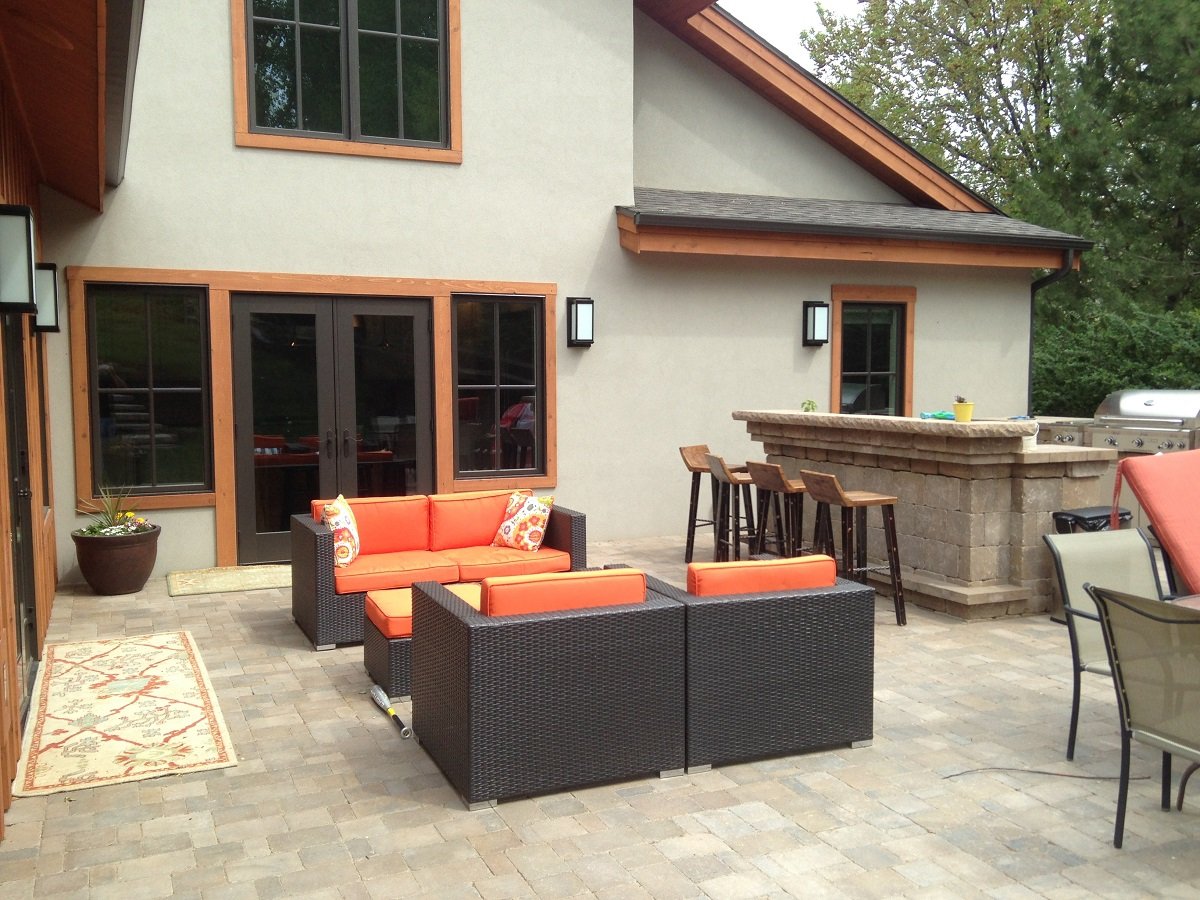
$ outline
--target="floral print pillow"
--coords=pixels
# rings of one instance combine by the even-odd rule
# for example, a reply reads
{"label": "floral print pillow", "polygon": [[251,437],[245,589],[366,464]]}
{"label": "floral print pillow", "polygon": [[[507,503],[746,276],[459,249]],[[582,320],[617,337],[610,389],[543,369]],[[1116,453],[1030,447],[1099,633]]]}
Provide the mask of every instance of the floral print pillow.
{"label": "floral print pillow", "polygon": [[530,551],[537,551],[543,542],[548,521],[554,501],[554,496],[536,497],[527,496],[520,492],[514,492],[508,501],[504,520],[501,524],[491,546],[508,547]]}
{"label": "floral print pillow", "polygon": [[353,512],[345,498],[340,493],[335,500],[325,505],[322,521],[333,532],[334,546],[334,565],[340,567],[346,567],[358,557],[360,544],[357,525]]}

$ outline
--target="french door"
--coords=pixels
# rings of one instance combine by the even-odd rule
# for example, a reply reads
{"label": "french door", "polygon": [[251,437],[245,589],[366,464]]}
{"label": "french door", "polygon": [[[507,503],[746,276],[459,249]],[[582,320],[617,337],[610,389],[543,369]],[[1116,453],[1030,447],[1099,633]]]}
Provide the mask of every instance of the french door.
{"label": "french door", "polygon": [[238,564],[284,561],[290,559],[290,516],[309,512],[311,500],[337,496],[381,496],[431,492],[433,481],[429,301],[385,298],[268,296],[255,294],[232,297]]}

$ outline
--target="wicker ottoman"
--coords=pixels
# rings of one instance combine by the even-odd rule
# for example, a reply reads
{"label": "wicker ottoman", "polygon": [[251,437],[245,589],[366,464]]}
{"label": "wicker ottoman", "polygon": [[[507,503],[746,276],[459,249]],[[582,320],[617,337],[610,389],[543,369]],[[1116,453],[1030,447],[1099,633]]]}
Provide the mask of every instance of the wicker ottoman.
{"label": "wicker ottoman", "polygon": [[[411,690],[412,588],[369,591],[365,598],[363,632],[364,666],[371,679],[382,687],[391,698],[410,696]],[[477,609],[479,605],[480,586],[476,584],[453,584],[446,587]]]}

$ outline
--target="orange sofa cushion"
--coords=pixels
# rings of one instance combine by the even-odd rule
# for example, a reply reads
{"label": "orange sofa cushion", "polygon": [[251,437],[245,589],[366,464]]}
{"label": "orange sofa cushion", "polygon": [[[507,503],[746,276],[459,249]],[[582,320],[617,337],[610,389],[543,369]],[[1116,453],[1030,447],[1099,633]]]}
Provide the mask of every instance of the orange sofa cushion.
{"label": "orange sofa cushion", "polygon": [[1176,575],[1180,592],[1200,592],[1200,449],[1187,452],[1127,457],[1118,462],[1115,495],[1119,493],[1122,478],[1127,482],[1153,527],[1154,533],[1170,560]]}
{"label": "orange sofa cushion", "polygon": [[454,560],[459,566],[461,582],[477,582],[489,577],[527,575],[570,571],[571,566],[570,554],[566,551],[546,547],[533,551],[502,547],[468,547],[438,551],[439,555]]}
{"label": "orange sofa cushion", "polygon": [[[364,555],[429,549],[429,498],[423,495],[400,497],[353,498],[348,500],[356,521],[359,538],[359,553]],[[313,517],[319,521],[326,501],[312,501]]]}
{"label": "orange sofa cushion", "polygon": [[[411,637],[412,629],[412,588],[402,588],[400,589],[378,590],[369,592],[365,601],[365,616],[371,621],[385,638],[394,639]],[[480,604],[480,584],[448,584],[447,588],[478,611]]]}
{"label": "orange sofa cushion", "polygon": [[362,554],[351,564],[334,570],[335,593],[342,594],[369,591],[380,589],[410,587],[415,581],[435,581],[441,583],[459,582],[459,568],[456,562],[426,550],[413,550],[388,553]]}
{"label": "orange sofa cushion", "polygon": [[490,546],[505,515],[508,501],[514,492],[510,490],[498,490],[434,495],[429,496],[429,537],[427,549],[434,551],[457,548]]}
{"label": "orange sofa cushion", "polygon": [[781,559],[689,564],[687,574],[687,592],[696,596],[754,593],[833,586],[836,582],[836,564],[830,556],[814,555],[803,557]]}
{"label": "orange sofa cushion", "polygon": [[482,583],[480,610],[484,615],[499,616],[625,604],[642,603],[645,599],[646,586],[645,573],[635,569],[614,569],[599,571],[581,571],[529,576],[503,576],[484,579]]}

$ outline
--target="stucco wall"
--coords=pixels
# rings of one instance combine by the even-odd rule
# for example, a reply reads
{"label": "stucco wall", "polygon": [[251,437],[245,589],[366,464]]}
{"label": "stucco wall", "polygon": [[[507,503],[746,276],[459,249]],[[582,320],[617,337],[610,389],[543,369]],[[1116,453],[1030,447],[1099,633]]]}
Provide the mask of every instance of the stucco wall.
{"label": "stucco wall", "polygon": [[[1028,274],[853,266],[764,260],[635,257],[619,248],[613,207],[631,202],[633,184],[653,172],[655,186],[810,194],[821,183],[824,196],[895,199],[774,108],[755,99],[744,87],[620,4],[599,0],[561,4],[510,0],[462,5],[464,161],[461,166],[234,147],[228,4],[147,5],[136,81],[127,174],[100,217],[46,191],[47,257],[62,264],[554,282],[561,296],[592,296],[597,303],[597,343],[587,350],[567,349],[560,307],[558,362],[559,498],[588,514],[592,538],[683,533],[688,481],[676,448],[701,441],[735,461],[762,453],[730,415],[732,409],[793,407],[809,397],[828,407],[830,351],[800,346],[800,302],[828,298],[831,283],[915,284],[918,294],[916,408],[943,408],[954,391],[976,394],[978,416],[1024,412]],[[50,337],[52,420],[61,570],[72,578],[73,456],[66,332]],[[166,512],[157,573],[215,564],[212,511]],[[735,168],[727,119],[739,112],[738,131],[761,134]],[[688,121],[666,115],[687,84]]]}

